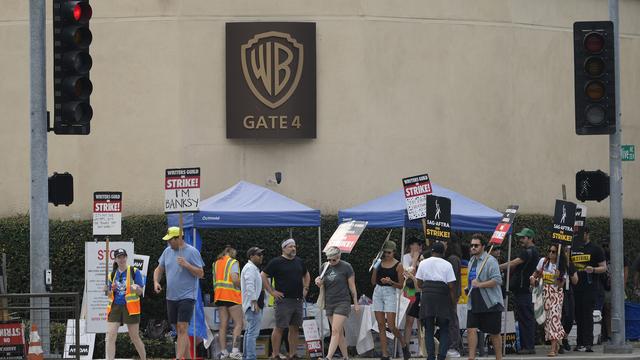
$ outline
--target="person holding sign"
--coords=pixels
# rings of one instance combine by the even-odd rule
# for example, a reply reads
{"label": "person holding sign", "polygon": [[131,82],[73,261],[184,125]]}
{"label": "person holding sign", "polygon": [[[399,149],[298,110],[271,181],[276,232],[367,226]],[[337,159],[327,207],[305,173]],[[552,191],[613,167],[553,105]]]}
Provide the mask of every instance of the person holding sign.
{"label": "person holding sign", "polygon": [[339,346],[343,359],[348,357],[347,345],[344,333],[344,324],[351,311],[351,304],[353,300],[355,312],[359,312],[360,308],[357,300],[357,292],[355,282],[355,274],[351,265],[347,262],[341,260],[341,250],[337,247],[331,246],[324,251],[327,258],[327,262],[323,267],[324,276],[318,276],[315,280],[315,284],[319,287],[324,289],[324,308],[331,326],[331,338],[326,358],[330,360]]}
{"label": "person holding sign", "polygon": [[[275,327],[272,332],[271,338],[273,359],[278,359],[284,329],[288,327],[289,358],[295,357],[299,336],[299,328],[303,322],[303,303],[309,289],[310,275],[303,260],[296,256],[297,249],[295,240],[290,238],[281,242],[282,255],[271,260],[261,273],[263,286],[267,292],[275,298]],[[275,288],[271,287],[269,278],[273,278],[275,282]]]}
{"label": "person holding sign", "polygon": [[140,336],[139,331],[141,305],[141,301],[140,297],[143,293],[144,282],[140,271],[135,267],[127,265],[127,254],[124,249],[120,248],[114,251],[114,255],[116,260],[113,264],[113,269],[110,274],[107,287],[109,299],[107,310],[107,319],[108,323],[106,337],[106,356],[107,360],[114,360],[116,351],[115,346],[118,329],[122,324],[126,324],[130,338],[142,360],[146,360],[146,353],[145,348]]}
{"label": "person holding sign", "polygon": [[606,259],[602,249],[590,241],[589,227],[585,226],[583,232],[583,236],[584,244],[572,247],[572,252],[571,257],[578,273],[578,282],[574,288],[575,304],[575,319],[577,330],[576,347],[573,351],[590,352],[594,352],[591,348],[593,344],[593,312],[595,305],[598,289],[602,286],[599,275],[607,272]]}
{"label": "person holding sign", "polygon": [[176,350],[176,358],[181,359],[189,356],[188,324],[193,315],[196,298],[196,293],[198,286],[197,281],[204,277],[203,262],[199,251],[192,246],[184,242],[182,231],[179,227],[169,227],[167,234],[162,238],[169,244],[162,253],[153,275],[155,293],[159,293],[163,290],[160,282],[164,273],[167,272],[167,295],[166,293],[168,321],[175,326],[178,336]]}
{"label": "person holding sign", "polygon": [[[213,265],[213,277],[214,303],[218,308],[220,316],[219,337],[219,343],[221,351],[220,358],[223,359],[228,357],[238,360],[243,357],[238,348],[238,339],[241,335],[243,326],[242,300],[240,286],[240,269],[238,260],[236,260],[237,251],[228,244],[219,255]],[[227,350],[226,337],[230,316],[234,325],[232,339],[232,351],[230,355]]]}
{"label": "person holding sign", "polygon": [[551,348],[547,356],[552,357],[556,356],[559,352],[559,341],[565,337],[565,331],[562,325],[561,319],[563,302],[564,298],[563,293],[564,277],[567,272],[568,262],[566,255],[562,251],[558,262],[558,244],[552,244],[548,250],[548,255],[540,259],[536,267],[536,271],[530,278],[530,286],[536,286],[536,283],[542,279],[544,285],[543,290],[545,317],[545,340],[551,342]]}
{"label": "person holding sign", "polygon": [[398,302],[397,290],[402,289],[404,282],[404,272],[402,264],[394,257],[396,249],[395,242],[387,240],[383,245],[383,251],[382,260],[373,270],[371,277],[371,284],[375,286],[373,294],[372,304],[379,331],[382,356],[381,360],[389,360],[389,355],[387,347],[387,343],[386,330],[387,326],[396,338],[400,340],[405,360],[409,359],[411,354],[407,345],[396,326],[397,300]]}
{"label": "person holding sign", "polygon": [[478,340],[478,330],[489,334],[495,351],[496,360],[502,360],[501,315],[504,309],[504,304],[500,287],[502,283],[502,278],[497,260],[485,252],[486,240],[482,234],[477,233],[472,235],[470,247],[471,258],[469,264],[468,282],[471,288],[467,289],[468,297],[467,329],[468,335],[469,359],[475,359]]}

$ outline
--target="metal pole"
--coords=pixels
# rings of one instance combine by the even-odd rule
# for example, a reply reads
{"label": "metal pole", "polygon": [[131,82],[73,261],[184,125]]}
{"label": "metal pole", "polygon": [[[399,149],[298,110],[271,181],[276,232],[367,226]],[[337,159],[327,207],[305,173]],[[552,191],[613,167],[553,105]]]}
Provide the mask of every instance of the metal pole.
{"label": "metal pole", "polygon": [[[396,314],[395,321],[395,325],[398,329],[401,322],[400,304],[403,292],[401,288],[397,296]],[[401,245],[400,254],[400,263],[402,263],[402,259],[404,255],[405,241],[406,227],[402,226],[402,231]],[[397,336],[394,340],[394,347],[392,359],[397,353],[397,349],[398,341]],[[386,336],[385,334],[381,334],[381,336]],[[405,324],[406,327],[406,321]]]}
{"label": "metal pole", "polygon": [[[197,309],[194,309],[193,316],[193,355],[191,356],[192,360],[197,358],[196,353],[196,323],[197,319],[196,314]],[[195,288],[194,288],[196,303],[197,304],[198,295],[197,292],[199,289],[199,278],[196,277],[195,280]],[[196,229],[194,225],[192,233],[192,246],[197,249],[196,242]],[[197,252],[200,252],[199,248]]]}
{"label": "metal pole", "polygon": [[[320,329],[321,349],[323,355],[324,353],[324,310],[317,307],[318,315],[320,322]],[[321,250],[322,252],[321,243],[321,226],[318,226],[318,262],[319,274],[323,273],[322,272],[322,259]]]}
{"label": "metal pole", "polygon": [[[30,55],[30,194],[30,293],[45,293],[44,273],[49,266],[48,192],[47,135],[46,97],[45,26],[46,15],[45,0],[29,0]],[[30,306],[45,310],[31,310],[30,316],[32,322],[38,325],[45,357],[50,353],[49,348],[49,298],[32,298]]]}
{"label": "metal pole", "polygon": [[610,262],[612,268],[610,272],[611,276],[611,320],[612,338],[610,344],[605,345],[604,351],[608,353],[632,353],[632,347],[625,344],[624,284],[623,269],[623,224],[622,201],[622,183],[621,146],[620,79],[619,13],[618,6],[618,0],[608,0],[609,18],[613,22],[614,36],[615,83],[616,123],[616,130],[609,138],[610,182]]}
{"label": "metal pole", "polygon": [[[504,341],[502,342],[503,350],[502,354],[505,355],[506,347],[506,321],[508,313],[509,295],[510,270],[510,266],[507,266],[506,283],[505,289],[506,291],[506,296],[504,305],[505,311],[505,330]],[[508,256],[507,263],[510,263],[511,257],[512,235],[512,233],[509,233],[508,246]]]}

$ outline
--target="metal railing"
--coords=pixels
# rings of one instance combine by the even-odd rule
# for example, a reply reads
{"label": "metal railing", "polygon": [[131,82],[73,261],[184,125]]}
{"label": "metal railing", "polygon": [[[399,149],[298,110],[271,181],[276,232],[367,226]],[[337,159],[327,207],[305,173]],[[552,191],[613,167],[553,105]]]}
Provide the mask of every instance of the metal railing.
{"label": "metal railing", "polygon": [[[31,324],[36,324],[41,341],[44,357],[48,359],[57,358],[80,359],[81,354],[80,337],[80,293],[26,293],[24,294],[0,294],[0,322],[15,321],[22,322],[25,326],[25,343],[29,344]],[[74,320],[74,328],[67,329],[70,320]]]}

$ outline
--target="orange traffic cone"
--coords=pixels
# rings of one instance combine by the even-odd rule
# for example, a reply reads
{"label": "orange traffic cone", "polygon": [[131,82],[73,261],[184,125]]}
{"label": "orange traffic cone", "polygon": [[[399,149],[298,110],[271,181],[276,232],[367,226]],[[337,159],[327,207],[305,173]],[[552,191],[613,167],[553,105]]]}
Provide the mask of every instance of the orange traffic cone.
{"label": "orange traffic cone", "polygon": [[37,326],[34,324],[32,324],[30,335],[28,355],[27,356],[27,360],[42,360],[44,359],[41,341],[37,330]]}

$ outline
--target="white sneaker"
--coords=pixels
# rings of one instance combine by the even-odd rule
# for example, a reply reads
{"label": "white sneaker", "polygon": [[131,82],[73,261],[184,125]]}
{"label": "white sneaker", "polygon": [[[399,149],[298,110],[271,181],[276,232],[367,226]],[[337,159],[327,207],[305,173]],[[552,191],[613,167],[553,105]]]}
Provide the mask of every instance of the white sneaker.
{"label": "white sneaker", "polygon": [[449,349],[447,352],[447,357],[452,358],[457,358],[461,357],[460,353],[457,350],[453,349]]}
{"label": "white sneaker", "polygon": [[229,358],[229,352],[226,350],[224,350],[219,353],[219,359],[221,360]]}
{"label": "white sneaker", "polygon": [[229,356],[229,358],[236,360],[241,360],[242,358],[242,353],[237,350],[234,351],[233,350]]}

